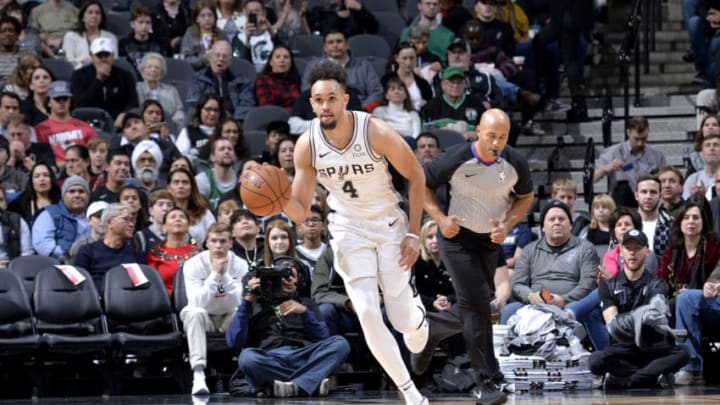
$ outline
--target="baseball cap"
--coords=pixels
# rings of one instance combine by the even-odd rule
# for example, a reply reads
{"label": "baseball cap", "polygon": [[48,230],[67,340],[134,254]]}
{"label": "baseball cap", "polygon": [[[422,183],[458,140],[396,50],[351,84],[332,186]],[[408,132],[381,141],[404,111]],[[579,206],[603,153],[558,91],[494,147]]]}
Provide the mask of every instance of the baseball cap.
{"label": "baseball cap", "polygon": [[456,47],[462,47],[467,51],[471,50],[467,42],[462,38],[456,38],[449,44],[447,49],[450,50]]}
{"label": "baseball cap", "polygon": [[90,49],[91,54],[96,55],[103,52],[112,53],[116,50],[113,41],[109,38],[105,37],[101,37],[93,40],[91,44]]}
{"label": "baseball cap", "polygon": [[442,79],[445,80],[458,76],[464,78],[465,76],[463,71],[460,67],[456,67],[452,66],[445,69],[442,74]]}
{"label": "baseball cap", "polygon": [[86,218],[89,218],[88,219],[92,216],[99,213],[108,207],[109,205],[107,202],[103,201],[96,201],[89,205],[87,209],[86,214]]}
{"label": "baseball cap", "polygon": [[72,93],[69,84],[65,81],[55,81],[50,84],[48,91],[48,97],[51,98],[68,97],[72,97]]}
{"label": "baseball cap", "polygon": [[623,235],[622,243],[623,247],[628,241],[635,241],[643,246],[648,247],[648,240],[646,235],[642,232],[636,229],[631,229]]}
{"label": "baseball cap", "polygon": [[142,117],[139,112],[135,109],[131,109],[126,112],[123,118],[122,123],[122,128],[125,128],[131,119],[138,119],[142,121]]}

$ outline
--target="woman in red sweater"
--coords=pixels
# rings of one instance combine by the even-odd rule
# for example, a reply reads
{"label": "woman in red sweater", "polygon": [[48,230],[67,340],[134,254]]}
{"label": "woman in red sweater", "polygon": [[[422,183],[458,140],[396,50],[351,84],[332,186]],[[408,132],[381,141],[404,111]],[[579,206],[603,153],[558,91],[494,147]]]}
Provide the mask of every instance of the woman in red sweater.
{"label": "woman in red sweater", "polygon": [[147,264],[158,270],[162,277],[169,294],[172,295],[173,289],[173,279],[176,273],[184,264],[189,259],[201,251],[196,245],[190,242],[189,233],[189,215],[183,208],[175,206],[165,216],[163,222],[163,229],[166,234],[165,241],[149,251],[146,257]]}

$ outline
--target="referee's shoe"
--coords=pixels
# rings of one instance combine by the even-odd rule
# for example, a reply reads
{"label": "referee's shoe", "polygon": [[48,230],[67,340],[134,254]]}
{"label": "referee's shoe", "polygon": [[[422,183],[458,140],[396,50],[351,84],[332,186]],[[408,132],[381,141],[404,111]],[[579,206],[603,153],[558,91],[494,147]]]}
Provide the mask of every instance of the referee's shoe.
{"label": "referee's shoe", "polygon": [[473,395],[476,401],[476,405],[493,405],[502,404],[507,401],[507,395],[494,383],[491,380],[487,380],[485,383],[478,387],[473,390]]}

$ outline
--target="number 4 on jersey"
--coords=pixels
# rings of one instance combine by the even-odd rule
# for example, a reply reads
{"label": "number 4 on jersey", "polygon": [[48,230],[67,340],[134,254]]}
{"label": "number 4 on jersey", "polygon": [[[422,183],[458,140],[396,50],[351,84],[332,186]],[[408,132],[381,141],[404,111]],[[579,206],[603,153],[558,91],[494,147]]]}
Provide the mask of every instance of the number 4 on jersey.
{"label": "number 4 on jersey", "polygon": [[347,181],[343,184],[342,188],[343,192],[350,194],[350,198],[358,198],[359,196],[357,192],[358,190],[353,186],[352,181]]}

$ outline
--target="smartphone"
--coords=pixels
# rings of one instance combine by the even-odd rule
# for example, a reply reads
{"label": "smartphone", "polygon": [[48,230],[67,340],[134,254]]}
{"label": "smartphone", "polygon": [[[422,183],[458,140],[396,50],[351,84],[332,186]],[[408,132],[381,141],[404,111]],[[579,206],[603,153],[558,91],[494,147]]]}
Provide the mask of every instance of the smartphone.
{"label": "smartphone", "polygon": [[248,16],[248,22],[252,24],[257,25],[258,22],[257,15],[256,13],[250,13]]}
{"label": "smartphone", "polygon": [[552,295],[547,288],[544,287],[541,289],[540,296],[544,303],[550,303],[552,300]]}

